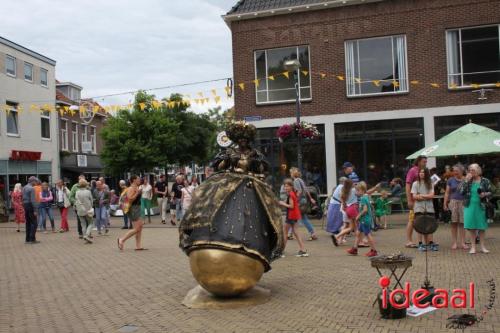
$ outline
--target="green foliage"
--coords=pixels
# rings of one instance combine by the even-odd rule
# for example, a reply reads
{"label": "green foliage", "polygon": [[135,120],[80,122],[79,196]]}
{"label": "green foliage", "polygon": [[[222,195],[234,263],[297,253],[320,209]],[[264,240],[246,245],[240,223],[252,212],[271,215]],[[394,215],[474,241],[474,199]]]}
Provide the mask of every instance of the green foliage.
{"label": "green foliage", "polygon": [[[187,105],[179,103],[172,108],[168,108],[162,104],[158,109],[153,107],[154,96],[141,91],[136,94],[132,110],[121,110],[114,116],[109,118],[101,133],[104,143],[101,156],[107,172],[112,175],[118,175],[128,171],[136,173],[151,171],[155,167],[164,167],[168,164],[186,164],[191,162],[202,163],[207,162],[210,146],[209,140],[217,128],[207,115],[200,115],[186,111]],[[182,101],[182,96],[178,94],[172,94],[169,101]]]}

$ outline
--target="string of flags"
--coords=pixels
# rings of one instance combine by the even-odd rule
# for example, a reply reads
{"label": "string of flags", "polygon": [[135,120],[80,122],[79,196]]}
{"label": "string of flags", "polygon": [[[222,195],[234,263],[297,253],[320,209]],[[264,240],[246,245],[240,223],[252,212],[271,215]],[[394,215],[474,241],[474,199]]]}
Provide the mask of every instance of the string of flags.
{"label": "string of flags", "polygon": [[[182,100],[154,100],[148,105],[145,103],[139,103],[138,106],[143,111],[147,108],[157,109],[164,107],[170,109],[189,106],[195,104],[203,106],[213,104],[220,105],[223,99],[230,100],[233,96],[233,87],[229,85],[216,89],[215,88],[191,94],[182,94]],[[16,111],[20,113],[24,111],[37,112],[57,112],[62,115],[67,114],[71,114],[93,112],[93,113],[102,112],[111,114],[123,109],[132,109],[134,104],[101,106],[93,104],[90,108],[86,103],[82,103],[77,110],[68,106],[56,106],[52,104],[47,103],[43,104],[31,104],[28,110],[24,109],[21,104],[17,106]],[[254,85],[256,89],[265,80],[276,81],[279,77],[290,79],[293,72],[287,71],[271,74],[266,77],[258,78],[248,81],[243,81],[236,84],[234,89],[243,92],[248,91],[248,85]],[[305,76],[315,76],[322,80],[329,78],[342,82],[347,80],[347,77],[343,74],[328,73],[324,71],[317,72],[305,70],[301,70],[300,73]],[[411,86],[429,87],[435,89],[445,88],[453,90],[459,88],[458,84],[451,83],[451,84],[436,82],[425,82],[418,80],[409,80]],[[396,88],[400,86],[399,80],[362,79],[364,78],[352,78],[358,84],[370,83],[377,87],[388,83],[392,85]],[[5,104],[1,109],[8,113],[12,111],[12,106]],[[479,84],[471,84],[470,87],[474,89],[479,89],[483,86]],[[500,89],[500,82],[490,84]]]}

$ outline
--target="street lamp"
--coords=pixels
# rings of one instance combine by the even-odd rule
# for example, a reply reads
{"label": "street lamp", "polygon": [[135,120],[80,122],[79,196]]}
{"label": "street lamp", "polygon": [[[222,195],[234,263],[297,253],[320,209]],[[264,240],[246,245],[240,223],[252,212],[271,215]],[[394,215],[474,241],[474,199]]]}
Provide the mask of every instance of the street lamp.
{"label": "street lamp", "polygon": [[[298,77],[298,72],[301,65],[299,59],[295,59],[291,60],[284,61],[284,69],[289,72],[293,72],[294,83],[296,98],[296,122],[299,126],[300,124],[301,110],[300,95]],[[302,139],[300,135],[297,135],[297,165],[298,169],[302,172]]]}

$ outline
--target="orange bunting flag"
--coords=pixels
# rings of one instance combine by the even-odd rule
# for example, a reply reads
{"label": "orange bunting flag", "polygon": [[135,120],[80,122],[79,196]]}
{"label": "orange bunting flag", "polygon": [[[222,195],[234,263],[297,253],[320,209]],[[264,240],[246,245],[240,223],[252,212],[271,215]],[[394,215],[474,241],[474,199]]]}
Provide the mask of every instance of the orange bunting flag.
{"label": "orange bunting flag", "polygon": [[217,92],[216,89],[212,89],[211,91],[214,96],[217,96]]}
{"label": "orange bunting flag", "polygon": [[144,102],[140,102],[142,103],[139,103],[139,107],[142,112],[145,108],[146,106],[146,104]]}
{"label": "orange bunting flag", "polygon": [[494,85],[499,88],[500,88],[500,82],[498,82]]}
{"label": "orange bunting flag", "polygon": [[375,86],[378,87],[380,86],[380,80],[374,80],[372,81]]}
{"label": "orange bunting flag", "polygon": [[326,73],[320,73],[320,76],[323,80],[326,76]]}
{"label": "orange bunting flag", "polygon": [[238,85],[241,90],[244,91],[245,89],[245,83],[239,83]]}
{"label": "orange bunting flag", "polygon": [[286,77],[288,80],[289,78],[289,72],[287,71],[283,72],[282,75]]}
{"label": "orange bunting flag", "polygon": [[418,85],[420,82],[417,80],[413,80],[409,82],[411,83],[410,84],[414,85]]}
{"label": "orange bunting flag", "polygon": [[340,75],[338,75],[337,78],[338,80],[343,81],[344,81],[344,77]]}
{"label": "orange bunting flag", "polygon": [[269,81],[270,80],[273,80],[274,82],[275,78],[274,75],[272,75],[268,76]]}
{"label": "orange bunting flag", "polygon": [[306,76],[310,73],[306,70],[302,70],[304,71],[301,71],[304,76]]}
{"label": "orange bunting flag", "polygon": [[257,88],[259,86],[260,80],[261,79],[256,79],[252,81],[255,85]]}
{"label": "orange bunting flag", "polygon": [[220,96],[215,96],[214,99],[216,104],[220,104],[221,98]]}
{"label": "orange bunting flag", "polygon": [[434,88],[439,88],[439,84],[435,83],[430,83],[430,85]]}

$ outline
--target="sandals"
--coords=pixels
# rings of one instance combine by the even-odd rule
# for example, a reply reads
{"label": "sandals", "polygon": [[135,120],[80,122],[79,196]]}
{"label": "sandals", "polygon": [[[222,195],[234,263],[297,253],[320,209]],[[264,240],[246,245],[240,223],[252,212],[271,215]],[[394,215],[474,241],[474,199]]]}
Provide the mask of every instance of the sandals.
{"label": "sandals", "polygon": [[135,251],[145,251],[149,249],[146,248],[136,248]]}
{"label": "sandals", "polygon": [[117,239],[117,244],[120,251],[123,251],[123,244],[120,244],[120,238]]}
{"label": "sandals", "polygon": [[418,246],[416,244],[412,243],[409,243],[404,246],[407,248],[417,248]]}

